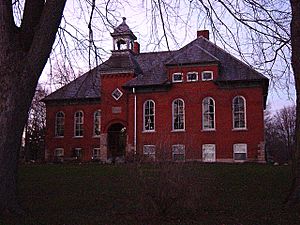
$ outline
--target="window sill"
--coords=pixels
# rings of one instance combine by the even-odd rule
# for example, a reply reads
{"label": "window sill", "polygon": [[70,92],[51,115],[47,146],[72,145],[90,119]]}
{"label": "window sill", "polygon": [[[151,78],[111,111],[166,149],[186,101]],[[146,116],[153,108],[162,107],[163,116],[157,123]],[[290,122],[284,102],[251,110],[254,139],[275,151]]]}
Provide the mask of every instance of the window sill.
{"label": "window sill", "polygon": [[142,133],[155,133],[157,131],[153,130],[143,130]]}
{"label": "window sill", "polygon": [[233,128],[232,131],[248,131],[248,129],[246,128]]}
{"label": "window sill", "polygon": [[65,136],[54,136],[54,138],[61,139],[65,138],[63,137]]}
{"label": "window sill", "polygon": [[178,132],[185,132],[185,129],[181,130],[174,130],[174,128],[171,132],[177,133]]}
{"label": "window sill", "polygon": [[73,138],[83,138],[83,136],[73,136]]}
{"label": "window sill", "polygon": [[100,138],[100,135],[94,135],[93,138]]}
{"label": "window sill", "polygon": [[187,80],[187,82],[197,82],[199,80]]}
{"label": "window sill", "polygon": [[201,132],[215,132],[217,130],[215,129],[202,129]]}

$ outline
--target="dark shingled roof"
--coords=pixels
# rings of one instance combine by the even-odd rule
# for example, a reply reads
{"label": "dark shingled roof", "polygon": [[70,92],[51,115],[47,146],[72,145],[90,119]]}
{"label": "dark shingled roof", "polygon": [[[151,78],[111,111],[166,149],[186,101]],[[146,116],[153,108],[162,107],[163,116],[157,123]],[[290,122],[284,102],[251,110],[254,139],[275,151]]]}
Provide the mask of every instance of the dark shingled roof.
{"label": "dark shingled roof", "polygon": [[120,50],[118,51],[114,51],[109,59],[100,65],[98,70],[100,73],[103,72],[115,72],[113,73],[127,71],[132,71],[136,74],[138,74],[142,73],[141,69],[138,62],[137,61],[134,54],[131,51],[127,50]]}
{"label": "dark shingled roof", "polygon": [[161,52],[143,53],[135,54],[128,50],[114,51],[109,59],[91,71],[83,75],[45,98],[45,101],[49,100],[62,99],[100,98],[100,90],[101,86],[99,77],[101,73],[119,73],[133,71],[136,77],[124,84],[124,87],[131,87],[152,86],[169,84],[167,73],[167,67],[176,65],[183,66],[181,65],[215,63],[219,64],[220,70],[217,82],[240,81],[263,81],[265,85],[265,93],[267,90],[268,79],[264,76],[213,43],[203,37],[199,37],[179,50],[173,51]]}
{"label": "dark shingled roof", "polygon": [[112,37],[123,35],[127,35],[131,36],[135,40],[137,39],[135,35],[133,33],[129,27],[126,23],[126,19],[127,18],[123,17],[123,21],[120,25],[115,28],[114,27],[114,32],[112,33],[111,34]]}
{"label": "dark shingled roof", "polygon": [[91,99],[100,98],[100,89],[101,83],[100,76],[98,70],[98,68],[94,68],[94,69],[88,72],[77,78],[68,84],[57,90],[44,98],[43,101],[46,102],[54,100],[64,100],[85,99]]}

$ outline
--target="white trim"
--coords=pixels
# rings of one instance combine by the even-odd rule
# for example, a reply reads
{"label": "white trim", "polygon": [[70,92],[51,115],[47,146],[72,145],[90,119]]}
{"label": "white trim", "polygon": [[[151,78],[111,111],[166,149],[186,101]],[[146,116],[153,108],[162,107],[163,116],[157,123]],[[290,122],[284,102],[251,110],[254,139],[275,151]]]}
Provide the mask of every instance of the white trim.
{"label": "white trim", "polygon": [[[172,76],[172,83],[182,83],[183,81],[183,73],[182,73],[176,72],[178,73],[173,73]],[[174,75],[181,75],[181,80],[174,80]]]}
{"label": "white trim", "polygon": [[[215,101],[212,97],[208,96],[209,97],[205,97],[202,101],[202,130],[205,131],[215,131],[216,129],[216,106]],[[210,98],[213,102],[213,111],[214,109],[213,114],[213,128],[205,128],[204,125],[204,117],[205,119],[204,112],[205,114],[204,106],[204,102],[206,99],[210,100]]]}
{"label": "white trim", "polygon": [[[155,130],[155,104],[154,100],[150,99],[146,100],[145,100],[143,104],[143,132],[154,132]],[[153,129],[148,129],[148,131],[145,127],[145,107],[147,102],[149,102],[153,103]]]}
{"label": "white trim", "polygon": [[[232,127],[233,127],[232,129],[237,131],[238,130],[247,130],[247,106],[245,97],[244,97],[240,95],[236,96],[232,99]],[[244,102],[244,120],[245,126],[243,127],[235,127],[234,112],[234,100],[239,97],[242,98]]]}
{"label": "white trim", "polygon": [[[111,94],[112,97],[117,101],[122,97],[123,93],[119,88],[116,88],[116,90],[115,88]],[[116,97],[114,95],[115,91],[116,93],[118,91],[120,94],[120,96]]]}
{"label": "white trim", "polygon": [[[201,77],[202,81],[208,81],[213,80],[213,71],[202,71],[201,73]],[[209,79],[207,79],[203,78],[203,77],[205,73],[210,73],[211,74],[211,78]]]}
{"label": "white trim", "polygon": [[[181,131],[185,131],[185,104],[184,100],[180,98],[177,98],[173,100],[172,103],[172,131],[175,132]],[[174,126],[174,102],[177,101],[177,100],[182,101],[183,105],[182,108],[183,106],[183,128],[181,129],[175,129]]]}
{"label": "white trim", "polygon": [[137,96],[135,90],[135,88],[133,88],[134,100],[134,153],[136,156],[137,152]]}
{"label": "white trim", "polygon": [[[198,72],[194,71],[192,72],[188,72],[186,76],[187,82],[194,82],[198,81]],[[189,79],[189,75],[191,75],[192,74],[196,74],[196,79],[194,80]]]}
{"label": "white trim", "polygon": [[[84,114],[82,110],[78,110],[80,111],[76,111],[74,114],[74,137],[76,138],[80,137],[79,138],[83,137],[84,129],[83,130],[84,120]],[[82,126],[82,135],[76,135],[76,123],[77,125],[76,120],[76,114],[78,113],[82,113],[82,121],[81,123],[77,123]]]}

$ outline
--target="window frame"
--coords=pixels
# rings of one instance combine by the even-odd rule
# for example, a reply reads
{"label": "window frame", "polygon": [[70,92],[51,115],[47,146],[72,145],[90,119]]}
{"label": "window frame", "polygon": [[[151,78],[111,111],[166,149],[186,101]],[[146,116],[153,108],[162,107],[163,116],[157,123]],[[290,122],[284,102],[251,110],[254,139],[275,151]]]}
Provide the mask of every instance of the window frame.
{"label": "window frame", "polygon": [[[154,100],[150,99],[148,100],[146,100],[143,104],[143,132],[155,132],[155,104]],[[150,117],[153,117],[153,129],[150,129],[146,128],[146,117],[149,117],[150,120]],[[149,107],[149,112],[147,115],[146,112],[146,105],[148,102],[149,104],[153,103],[153,114],[150,113],[150,108]]]}
{"label": "window frame", "polygon": [[[172,76],[172,83],[182,83],[183,81],[183,73],[177,72],[175,73],[173,73]],[[181,80],[174,80],[174,76],[177,75],[181,75]]]}
{"label": "window frame", "polygon": [[[54,157],[62,157],[63,159],[64,155],[64,148],[55,148],[54,153]],[[58,151],[61,151],[63,153],[61,154],[57,154]]]}
{"label": "window frame", "polygon": [[[65,119],[65,115],[63,111],[60,111],[56,113],[55,116],[55,129],[54,136],[57,137],[64,137],[64,133]],[[58,120],[59,118],[58,119],[58,114],[62,114],[62,117],[59,119],[62,119],[62,124],[59,124]],[[62,135],[58,133],[62,132]],[[59,131],[61,132],[58,132]]]}
{"label": "window frame", "polygon": [[[188,72],[186,76],[187,82],[197,82],[198,80],[198,72],[194,71],[192,72]],[[193,75],[191,74],[196,74],[196,79],[195,80],[189,79],[189,75]]]}
{"label": "window frame", "polygon": [[[246,143],[237,143],[233,144],[233,160],[238,162],[238,161],[242,162],[247,160],[248,156],[248,147]],[[235,154],[245,154],[245,159],[235,159]],[[246,151],[242,151],[238,149],[236,149],[240,146],[243,146],[245,150]]]}
{"label": "window frame", "polygon": [[[145,144],[144,146],[143,144],[143,155],[149,158],[150,159],[151,159],[155,160],[156,152],[156,145],[149,144]],[[145,151],[147,147],[153,148],[154,154],[153,152],[149,152],[151,153]]]}
{"label": "window frame", "polygon": [[[117,88],[113,90],[111,94],[111,95],[113,98],[113,99],[117,101],[122,97],[123,93],[119,88]],[[120,95],[117,97],[113,94],[116,92],[119,92]]]}
{"label": "window frame", "polygon": [[[210,81],[214,79],[214,77],[213,79],[214,75],[213,71],[202,71],[201,74],[201,80],[204,81]],[[211,74],[211,78],[209,79],[204,78],[204,74],[206,73],[210,73]]]}
{"label": "window frame", "polygon": [[[99,148],[93,148],[92,151],[92,159],[95,160],[100,160],[101,158],[101,149]],[[95,154],[95,150],[97,153],[98,154]]]}
{"label": "window frame", "polygon": [[[101,110],[96,110],[93,115],[93,137],[100,137],[101,133]],[[96,134],[96,129],[98,128],[99,130],[99,134]],[[98,124],[96,124],[96,123],[98,119]],[[96,114],[100,113],[99,114],[99,115]]]}
{"label": "window frame", "polygon": [[[74,137],[78,138],[82,138],[84,134],[84,127],[83,129],[84,121],[84,114],[82,110],[78,110],[80,111],[76,111],[74,114]],[[82,114],[81,118],[82,118],[79,123],[77,123],[77,117],[79,117],[75,114],[80,113]],[[77,130],[78,132],[77,125],[79,125],[80,129],[79,128],[79,133],[77,136]]]}
{"label": "window frame", "polygon": [[[245,97],[244,97],[240,95],[236,96],[235,96],[232,101],[232,120],[233,130],[246,130],[247,128],[247,106]],[[235,124],[235,115],[236,113],[240,114],[242,113],[244,116],[244,126],[242,127],[236,127]],[[241,113],[241,111],[235,112],[235,99],[238,99],[236,98],[241,98],[243,101],[244,106],[243,107],[244,109]],[[240,119],[240,116],[239,117]],[[240,121],[239,122],[240,124]]]}
{"label": "window frame", "polygon": [[[216,129],[216,106],[214,98],[213,98],[209,96],[207,97],[205,97],[202,101],[202,130],[205,131],[215,131]],[[203,125],[205,125],[204,121],[207,115],[210,115],[213,114],[213,127],[211,128],[212,127],[207,128]],[[212,100],[213,104],[213,112],[211,112],[209,111],[206,115],[205,107],[204,102],[205,104],[205,100],[209,100],[208,101]],[[209,110],[210,109],[210,105],[208,105]],[[210,103],[209,101],[208,103]]]}
{"label": "window frame", "polygon": [[79,147],[75,147],[73,150],[73,154],[75,158],[79,160],[83,158],[83,148]]}
{"label": "window frame", "polygon": [[[202,147],[202,161],[205,162],[216,162],[216,144],[203,144]],[[209,147],[213,147],[214,155],[214,156],[212,160],[204,160],[205,156],[204,158],[205,151],[207,151]]]}
{"label": "window frame", "polygon": [[[175,161],[184,161],[186,160],[186,156],[185,145],[183,144],[175,144],[173,145],[172,146],[172,160]],[[183,155],[183,159],[181,160],[175,159],[174,155]],[[181,152],[182,151],[184,152]]]}
{"label": "window frame", "polygon": [[[172,131],[175,132],[185,131],[185,103],[183,99],[181,98],[177,98],[172,101]],[[183,128],[175,128],[175,102],[178,101],[182,102],[182,118]],[[178,111],[176,114],[179,113]],[[180,109],[176,110],[179,111],[179,110]],[[181,115],[180,113],[179,116]]]}

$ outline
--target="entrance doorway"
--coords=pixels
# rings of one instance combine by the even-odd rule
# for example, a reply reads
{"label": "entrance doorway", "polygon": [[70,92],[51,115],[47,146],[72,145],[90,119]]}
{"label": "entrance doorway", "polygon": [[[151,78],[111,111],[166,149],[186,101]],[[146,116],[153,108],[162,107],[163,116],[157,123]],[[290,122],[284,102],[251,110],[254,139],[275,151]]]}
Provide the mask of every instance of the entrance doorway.
{"label": "entrance doorway", "polygon": [[111,162],[115,162],[117,160],[124,161],[126,144],[127,144],[127,136],[126,127],[120,123],[114,123],[116,124],[112,124],[108,129],[107,143],[108,149],[108,160],[109,158],[113,161]]}

